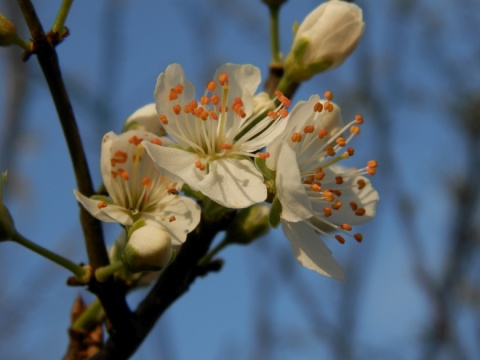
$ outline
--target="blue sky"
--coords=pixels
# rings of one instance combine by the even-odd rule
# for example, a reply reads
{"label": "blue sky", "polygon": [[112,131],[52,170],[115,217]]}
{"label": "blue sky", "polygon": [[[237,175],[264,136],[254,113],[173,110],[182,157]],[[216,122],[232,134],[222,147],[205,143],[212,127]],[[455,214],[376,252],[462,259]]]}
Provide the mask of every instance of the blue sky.
{"label": "blue sky", "polygon": [[[442,49],[467,66],[474,66],[472,39],[463,37],[466,19],[478,15],[478,10],[449,12],[453,2],[444,0],[441,4],[445,29],[438,33],[446,37],[430,39],[427,30],[432,28],[419,21],[411,21],[402,29],[402,18],[395,16],[391,0],[371,6],[364,0],[367,27],[358,51],[342,66],[305,84],[296,95],[295,101],[331,88],[346,118],[364,112],[367,121],[354,145],[357,150],[355,162],[382,156],[386,144],[395,161],[394,182],[383,171],[373,180],[382,196],[377,218],[362,228],[367,240],[361,245],[351,242],[346,245],[328,243],[341,263],[352,270],[350,283],[344,284],[320,276],[297,265],[283,233],[276,230],[249,247],[230,247],[220,254],[227,261],[221,272],[196,281],[188,293],[175,304],[160,322],[134,357],[140,359],[156,358],[159,353],[176,360],[199,358],[208,359],[267,359],[296,359],[333,358],[330,342],[343,327],[339,321],[349,314],[345,306],[354,306],[358,312],[350,345],[363,357],[383,358],[387,354],[399,359],[409,359],[417,355],[419,339],[426,326],[431,308],[418,285],[412,267],[412,260],[404,239],[407,235],[397,213],[396,197],[400,190],[413,196],[415,208],[414,227],[422,242],[426,266],[440,276],[447,246],[446,232],[450,224],[448,181],[463,174],[466,156],[460,131],[452,126],[447,112],[437,104],[451,101],[455,90],[439,64],[432,64],[432,52]],[[158,74],[174,61],[182,64],[188,76],[196,86],[203,86],[218,66],[226,62],[255,64],[265,73],[269,60],[267,9],[259,0],[211,1],[103,1],[85,0],[75,2],[67,22],[71,35],[57,49],[64,76],[72,98],[95,184],[100,184],[99,161],[100,138],[109,130],[120,131],[125,118],[139,107],[153,101],[153,91]],[[68,155],[52,103],[36,62],[33,57],[26,65],[32,84],[22,133],[15,148],[16,169],[8,185],[8,201],[18,229],[29,238],[78,262],[87,260],[77,219],[78,208],[72,193],[75,184]],[[69,310],[76,293],[92,299],[84,290],[64,286],[67,272],[13,244],[1,243],[0,260],[5,266],[0,279],[4,289],[0,293],[1,313],[16,313],[9,337],[2,341],[2,352],[8,359],[21,359],[34,355],[36,359],[59,358],[66,349]],[[366,58],[375,65],[374,87],[388,112],[393,136],[387,144],[382,143],[377,119],[369,119],[372,102],[352,100],[361,93],[354,86],[361,85],[360,61]],[[320,2],[311,0],[289,0],[282,11],[282,49],[287,53],[292,38],[291,23],[301,19]],[[37,9],[45,28],[54,21],[56,8],[38,1]],[[432,13],[432,1],[422,1],[412,16],[417,20]],[[271,354],[254,353],[270,341],[275,343]],[[270,339],[261,337],[260,324],[270,325]],[[106,237],[112,242],[119,228],[107,226]],[[0,77],[5,78],[5,60],[0,49]],[[390,39],[387,32],[400,28],[401,39]],[[410,96],[395,92],[399,79]],[[473,89],[479,80],[477,72],[470,77]],[[34,294],[27,293],[28,285],[37,283]],[[140,298],[140,293],[130,298],[132,305]],[[0,98],[4,98],[7,90],[1,87]],[[439,17],[424,18],[434,24]],[[0,99],[0,115],[6,103]],[[402,189],[393,188],[399,182]]]}

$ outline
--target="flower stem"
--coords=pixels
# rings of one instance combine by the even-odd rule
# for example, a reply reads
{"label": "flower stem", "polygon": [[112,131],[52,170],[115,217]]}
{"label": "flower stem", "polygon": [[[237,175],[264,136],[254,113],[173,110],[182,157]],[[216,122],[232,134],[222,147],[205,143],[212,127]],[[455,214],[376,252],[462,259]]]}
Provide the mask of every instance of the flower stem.
{"label": "flower stem", "polygon": [[91,303],[83,313],[76,319],[71,328],[74,330],[84,330],[90,328],[92,324],[94,324],[102,311],[102,306],[100,301],[97,299]]}
{"label": "flower stem", "polygon": [[86,269],[82,267],[63,257],[51,251],[46,249],[39,245],[27,239],[23,236],[17,232],[13,235],[11,240],[21,245],[51,261],[65,268],[70,271],[78,278],[83,279],[87,274]]}
{"label": "flower stem", "polygon": [[123,261],[119,261],[103,267],[98,268],[95,272],[95,278],[100,282],[104,282],[112,275],[116,272],[120,270],[124,267]]}
{"label": "flower stem", "polygon": [[65,32],[64,25],[71,6],[73,2],[73,0],[63,0],[63,1],[57,14],[57,15],[56,19],[52,28],[52,32],[55,32],[61,35]]}
{"label": "flower stem", "polygon": [[198,265],[200,266],[204,266],[208,264],[217,253],[218,253],[223,249],[231,243],[225,238],[212,250],[202,258],[199,260]]}
{"label": "flower stem", "polygon": [[281,64],[280,53],[279,39],[278,22],[278,18],[280,7],[279,5],[269,5],[270,19],[270,28],[271,44],[271,48],[272,64]]}

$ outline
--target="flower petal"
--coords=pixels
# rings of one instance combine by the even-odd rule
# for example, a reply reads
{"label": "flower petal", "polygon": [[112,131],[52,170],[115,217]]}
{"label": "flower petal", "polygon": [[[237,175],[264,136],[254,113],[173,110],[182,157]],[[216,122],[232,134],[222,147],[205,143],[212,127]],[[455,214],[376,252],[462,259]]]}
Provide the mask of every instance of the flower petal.
{"label": "flower petal", "polygon": [[305,220],[313,216],[313,211],[307,194],[301,180],[300,171],[298,167],[295,151],[291,149],[287,143],[283,143],[280,150],[276,173],[276,179],[277,195],[282,205],[282,209],[281,218],[291,222],[295,222]]}
{"label": "flower petal", "polygon": [[123,132],[130,130],[142,130],[147,131],[159,136],[165,136],[166,134],[165,129],[164,129],[157,113],[155,103],[150,103],[140,108],[130,115],[125,122],[124,128]]}
{"label": "flower petal", "polygon": [[345,279],[342,269],[333,257],[331,252],[315,232],[315,231],[303,222],[299,222],[293,223],[282,220],[281,222],[283,231],[290,242],[295,256],[299,263],[305,267],[314,271],[322,275],[332,277],[339,280],[344,281]]}
{"label": "flower petal", "polygon": [[202,193],[221,205],[230,208],[244,208],[263,201],[266,199],[267,193],[266,188],[263,182],[263,177],[250,160],[245,159],[227,158],[221,158],[211,163],[209,167],[209,172],[199,185],[199,189]]}
{"label": "flower petal", "polygon": [[186,183],[195,191],[199,191],[199,183],[205,176],[207,173],[196,168],[194,164],[199,159],[196,154],[177,148],[160,146],[147,142],[143,142],[142,144],[152,159],[156,167],[168,178],[174,182],[182,182]]}
{"label": "flower petal", "polygon": [[110,194],[112,190],[111,181],[112,180],[111,175],[112,168],[111,161],[111,149],[113,144],[113,140],[118,136],[114,132],[110,132],[105,134],[102,140],[101,151],[101,160],[100,158],[101,171],[103,182],[108,193]]}
{"label": "flower petal", "polygon": [[172,237],[172,245],[181,245],[186,239],[187,234],[195,229],[200,220],[201,208],[194,200],[179,196],[171,201],[169,201],[167,206],[163,212],[155,214],[151,213],[143,215],[147,223],[154,223],[159,224],[169,232]]}
{"label": "flower petal", "polygon": [[91,199],[85,196],[76,190],[73,190],[74,194],[77,200],[91,215],[99,220],[107,222],[117,222],[123,225],[131,225],[133,222],[127,209],[117,205],[109,204],[104,207],[98,205],[103,201]]}

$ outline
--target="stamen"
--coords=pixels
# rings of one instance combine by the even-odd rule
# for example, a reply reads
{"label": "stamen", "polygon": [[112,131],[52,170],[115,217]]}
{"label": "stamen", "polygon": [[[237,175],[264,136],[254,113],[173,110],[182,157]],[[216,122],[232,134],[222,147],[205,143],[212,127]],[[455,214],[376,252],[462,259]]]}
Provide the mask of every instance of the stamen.
{"label": "stamen", "polygon": [[181,111],[181,106],[177,104],[178,105],[173,106],[173,110],[176,115],[179,115]]}
{"label": "stamen", "polygon": [[332,207],[333,209],[338,211],[342,206],[342,202],[338,200],[332,205]]}
{"label": "stamen", "polygon": [[314,126],[310,125],[306,125],[308,126],[305,126],[304,131],[304,133],[313,133],[314,131]]}
{"label": "stamen", "polygon": [[150,188],[152,186],[152,182],[148,177],[144,177],[142,180],[142,185],[147,188]]}
{"label": "stamen", "polygon": [[176,217],[173,215],[169,217],[169,222],[172,222],[176,220]]}
{"label": "stamen", "polygon": [[167,186],[167,193],[171,195],[177,195],[179,194],[178,190],[174,187],[169,186],[168,188]]}
{"label": "stamen", "polygon": [[355,211],[355,215],[357,216],[361,216],[365,215],[366,211],[364,208],[359,208]]}
{"label": "stamen", "polygon": [[216,88],[217,85],[216,84],[214,81],[210,81],[210,83],[209,81],[206,87],[209,92],[213,92]]}
{"label": "stamen", "polygon": [[142,138],[139,138],[135,135],[129,139],[128,142],[131,144],[139,145],[143,140]]}
{"label": "stamen", "polygon": [[340,235],[335,235],[335,238],[340,244],[344,244],[345,243],[345,239]]}
{"label": "stamen", "polygon": [[355,115],[355,122],[360,125],[361,124],[363,124],[364,120],[363,121],[363,116],[359,114]]}
{"label": "stamen", "polygon": [[323,104],[321,102],[317,102],[314,106],[314,112],[318,112],[318,113],[322,111],[323,109]]}
{"label": "stamen", "polygon": [[302,134],[297,132],[293,133],[291,137],[291,141],[295,143],[296,142],[301,142],[302,138]]}
{"label": "stamen", "polygon": [[332,101],[333,99],[333,94],[330,90],[326,90],[328,91],[325,91],[324,96],[325,99],[329,101]]}
{"label": "stamen", "polygon": [[219,77],[219,83],[223,86],[227,85],[228,81],[228,74],[226,73],[222,73]]}
{"label": "stamen", "polygon": [[260,159],[265,160],[270,157],[270,153],[268,152],[264,152],[266,153],[260,153],[258,154]]}
{"label": "stamen", "polygon": [[349,203],[350,206],[353,211],[356,211],[358,209],[358,205],[354,202],[353,201]]}
{"label": "stamen", "polygon": [[363,235],[361,233],[357,233],[353,235],[354,239],[358,242],[361,243],[363,239]]}
{"label": "stamen", "polygon": [[343,177],[341,176],[336,176],[335,179],[336,184],[340,185],[343,184]]}
{"label": "stamen", "polygon": [[341,147],[344,147],[346,144],[345,139],[342,137],[340,137],[335,140],[337,144]]}
{"label": "stamen", "polygon": [[173,89],[178,93],[176,94],[181,94],[183,92],[184,86],[181,84],[177,84],[175,88]]}
{"label": "stamen", "polygon": [[155,138],[151,140],[151,144],[152,142],[153,144],[161,146],[162,145],[162,141],[160,139],[156,138]]}
{"label": "stamen", "polygon": [[222,144],[221,146],[220,144],[220,149],[223,150],[230,150],[232,149],[232,145],[230,144]]}
{"label": "stamen", "polygon": [[97,205],[98,208],[101,209],[107,207],[107,203],[104,201],[100,201]]}
{"label": "stamen", "polygon": [[168,120],[166,116],[162,114],[162,115],[159,116],[159,118],[162,123],[162,124],[166,125],[168,124]]}
{"label": "stamen", "polygon": [[362,190],[366,185],[366,181],[363,179],[359,179],[358,181],[357,179],[358,190]]}
{"label": "stamen", "polygon": [[326,136],[327,136],[328,132],[326,129],[321,129],[318,134],[318,136],[321,140],[322,139]]}
{"label": "stamen", "polygon": [[312,191],[317,192],[321,191],[321,189],[322,189],[320,184],[316,183],[312,183],[310,187]]}
{"label": "stamen", "polygon": [[351,231],[352,230],[352,226],[350,224],[344,223],[345,224],[341,224],[340,227],[342,229],[347,231]]}
{"label": "stamen", "polygon": [[278,111],[279,115],[283,118],[286,118],[288,115],[288,110],[285,108],[283,108]]}
{"label": "stamen", "polygon": [[350,133],[354,135],[359,135],[360,133],[360,128],[357,126],[352,126],[350,129]]}
{"label": "stamen", "polygon": [[332,214],[332,212],[330,208],[326,207],[324,209],[323,207],[324,216],[326,217],[330,217]]}

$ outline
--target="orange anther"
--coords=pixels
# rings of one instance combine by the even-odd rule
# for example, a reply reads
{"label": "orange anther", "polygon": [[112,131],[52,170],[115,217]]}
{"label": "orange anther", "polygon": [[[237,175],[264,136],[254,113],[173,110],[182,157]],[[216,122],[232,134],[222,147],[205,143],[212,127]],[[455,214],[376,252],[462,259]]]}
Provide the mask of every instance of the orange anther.
{"label": "orange anther", "polygon": [[195,163],[195,167],[200,168],[202,164],[200,160],[196,160]]}
{"label": "orange anther", "polygon": [[218,116],[216,112],[212,111],[211,112],[210,110],[209,115],[212,119],[213,120],[218,120]]}
{"label": "orange anther", "polygon": [[174,89],[177,93],[177,94],[181,94],[183,92],[184,86],[181,84],[177,84]]}
{"label": "orange anther", "polygon": [[152,186],[152,182],[148,177],[144,177],[142,180],[142,185],[148,188]]}
{"label": "orange anther", "polygon": [[354,149],[352,148],[348,148],[346,151],[346,152],[349,156],[353,156],[354,154]]}
{"label": "orange anther", "polygon": [[266,159],[270,157],[270,153],[268,152],[264,152],[266,153],[260,153],[258,154],[260,159],[266,160]]}
{"label": "orange anther", "polygon": [[162,114],[162,115],[159,116],[159,118],[162,123],[162,124],[166,125],[168,124],[168,120],[166,116]]}
{"label": "orange anther", "polygon": [[340,244],[344,244],[345,243],[345,239],[340,235],[335,235],[335,238]]}
{"label": "orange anther", "polygon": [[214,81],[209,81],[206,86],[207,91],[212,92],[215,90],[217,85],[216,84]]}
{"label": "orange anther", "polygon": [[283,109],[280,109],[278,113],[279,113],[279,114],[282,118],[286,118],[288,115],[288,110],[285,108],[281,108]]}
{"label": "orange anther", "polygon": [[333,202],[334,200],[334,196],[331,190],[325,190],[323,193],[323,195],[324,199],[328,202]]}
{"label": "orange anther", "polygon": [[220,101],[220,99],[218,95],[214,94],[211,96],[211,100],[214,105],[218,105],[218,104]]}
{"label": "orange anther", "polygon": [[279,117],[279,113],[274,111],[269,111],[268,114],[268,116],[274,120],[275,120]]}
{"label": "orange anther", "polygon": [[178,105],[173,106],[173,110],[176,115],[179,115],[181,111],[181,106],[177,104]]}
{"label": "orange anther", "polygon": [[315,192],[317,192],[321,191],[321,185],[317,183],[313,183],[312,185],[311,183],[310,189]]}
{"label": "orange anther", "polygon": [[301,142],[302,138],[302,134],[297,132],[296,132],[292,134],[291,139],[292,142]]}
{"label": "orange anther", "polygon": [[101,201],[97,203],[97,207],[100,209],[107,207],[107,203],[105,201]]}
{"label": "orange anther", "polygon": [[306,178],[303,182],[305,184],[312,184],[314,181],[315,180],[313,175],[310,175],[310,176]]}
{"label": "orange anther", "polygon": [[162,141],[160,139],[156,138],[155,138],[151,140],[151,144],[152,143],[156,145],[162,145]]}
{"label": "orange anther", "polygon": [[361,216],[365,215],[366,211],[364,208],[359,208],[355,211],[355,215],[357,216]]}
{"label": "orange anther", "polygon": [[333,94],[330,90],[326,90],[328,91],[325,91],[324,96],[325,99],[329,101],[333,100]]}
{"label": "orange anther", "polygon": [[336,176],[335,178],[336,184],[339,184],[337,185],[343,184],[343,177],[341,176]]}
{"label": "orange anther", "polygon": [[178,98],[178,94],[175,89],[171,89],[169,95],[169,100],[172,101],[177,99]]}
{"label": "orange anther", "polygon": [[314,112],[321,112],[323,109],[323,104],[321,102],[317,102],[314,106]]}
{"label": "orange anther", "polygon": [[118,150],[114,153],[114,157],[111,159],[111,163],[113,167],[114,166],[118,163],[124,163],[127,161],[128,157],[127,153],[119,150]]}
{"label": "orange anther", "polygon": [[219,83],[223,86],[227,84],[228,82],[228,74],[226,73],[222,73],[219,77]]}
{"label": "orange anther", "polygon": [[357,233],[353,235],[354,239],[358,242],[361,243],[363,240],[363,235],[361,233]]}
{"label": "orange anther", "polygon": [[375,168],[379,165],[378,164],[376,160],[370,160],[369,162],[368,160],[367,166],[371,168]]}
{"label": "orange anther", "polygon": [[173,215],[169,217],[169,222],[172,222],[176,220],[176,217]]}
{"label": "orange anther", "polygon": [[349,203],[350,206],[353,211],[356,211],[358,209],[358,205],[354,202],[353,201]]}
{"label": "orange anther", "polygon": [[340,227],[342,229],[347,231],[351,231],[352,230],[352,226],[350,224],[344,223],[345,224],[341,224]]}
{"label": "orange anther", "polygon": [[333,147],[329,145],[325,147],[325,149],[326,153],[330,156],[334,156],[336,153],[333,148]]}
{"label": "orange anther", "polygon": [[125,180],[128,181],[129,179],[129,174],[128,172],[120,169],[118,169],[122,171],[121,172],[119,175]]}
{"label": "orange anther", "polygon": [[341,191],[337,189],[331,189],[330,191],[334,194],[339,197],[342,195]]}
{"label": "orange anther", "polygon": [[359,127],[354,125],[355,126],[351,126],[350,131],[350,133],[356,135],[360,134],[360,129]]}
{"label": "orange anther", "polygon": [[323,207],[324,216],[326,217],[330,217],[332,214],[332,212],[330,208],[326,207],[324,209]]}
{"label": "orange anther", "polygon": [[314,131],[314,126],[310,125],[306,125],[308,126],[305,126],[304,131],[304,133],[313,133]]}
{"label": "orange anther", "polygon": [[318,136],[321,140],[322,139],[328,134],[328,131],[325,129],[321,129],[318,134]]}
{"label": "orange anther", "polygon": [[168,185],[167,189],[166,189],[168,194],[173,195],[177,195],[179,194],[178,190],[175,187],[169,186]]}
{"label": "orange anther", "polygon": [[315,179],[319,181],[323,179],[325,177],[325,173],[323,172],[322,168],[318,168],[314,177],[315,177]]}
{"label": "orange anther", "polygon": [[200,103],[203,105],[205,105],[209,104],[210,100],[210,98],[206,96],[202,96],[200,99]]}
{"label": "orange anther", "polygon": [[335,140],[337,144],[341,147],[344,147],[346,144],[346,142],[344,138],[342,137],[340,137]]}
{"label": "orange anther", "polygon": [[363,179],[359,179],[358,181],[357,179],[358,190],[359,190],[363,189],[366,185],[366,181]]}
{"label": "orange anther", "polygon": [[363,124],[364,120],[363,121],[363,116],[359,114],[358,114],[356,115],[355,116],[355,122],[358,124]]}
{"label": "orange anther", "polygon": [[333,209],[335,210],[339,210],[342,206],[342,205],[341,201],[337,200],[332,206]]}
{"label": "orange anther", "polygon": [[376,170],[375,168],[367,167],[366,171],[368,175],[372,175],[371,176],[375,175]]}
{"label": "orange anther", "polygon": [[129,138],[128,142],[131,144],[139,145],[143,140],[142,138],[139,138],[135,135],[130,138]]}
{"label": "orange anther", "polygon": [[329,112],[333,111],[334,107],[333,103],[327,101],[324,105],[324,109]]}
{"label": "orange anther", "polygon": [[223,143],[225,144],[221,144],[220,149],[223,150],[230,150],[232,149],[232,145],[227,143]]}

